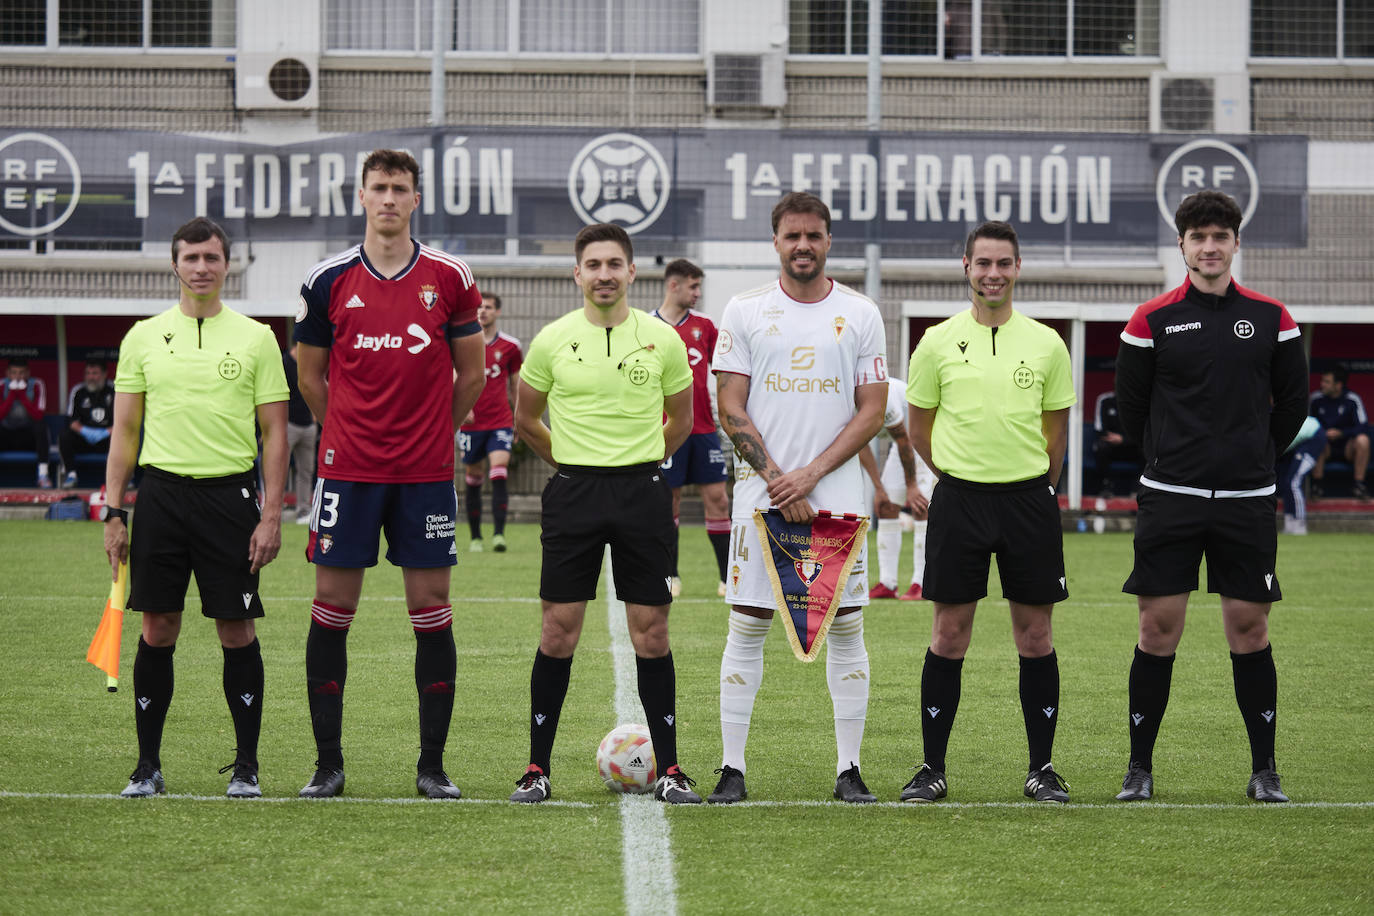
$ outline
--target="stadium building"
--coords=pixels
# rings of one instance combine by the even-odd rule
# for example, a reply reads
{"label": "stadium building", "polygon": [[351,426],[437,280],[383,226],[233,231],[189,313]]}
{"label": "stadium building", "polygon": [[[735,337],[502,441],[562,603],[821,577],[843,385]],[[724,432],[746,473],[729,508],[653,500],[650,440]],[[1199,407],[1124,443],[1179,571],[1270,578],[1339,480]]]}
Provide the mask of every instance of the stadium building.
{"label": "stadium building", "polygon": [[[60,405],[88,356],[110,356],[129,323],[174,299],[167,238],[180,222],[201,213],[223,223],[236,243],[225,299],[287,335],[306,268],[362,237],[355,182],[359,158],[377,145],[409,148],[425,169],[416,235],[469,261],[482,288],[503,296],[502,328],[527,342],[544,323],[576,305],[570,242],[583,222],[620,221],[634,234],[639,275],[631,301],[646,310],[662,300],[661,265],[687,256],[706,268],[704,311],[717,316],[730,295],[776,276],[767,215],[782,192],[805,187],[827,200],[836,214],[830,273],[877,298],[887,323],[890,363],[900,367],[924,327],[966,302],[957,260],[970,225],[994,217],[1018,225],[1025,260],[1017,307],[1053,322],[1071,344],[1080,391],[1069,464],[1081,468],[1086,407],[1109,386],[1117,333],[1132,307],[1182,280],[1169,214],[1181,195],[1208,185],[1235,194],[1248,214],[1236,273],[1245,284],[1288,302],[1311,348],[1313,377],[1339,360],[1352,364],[1352,389],[1374,399],[1374,171],[1374,14],[1367,3],[1215,0],[889,0],[872,30],[865,0],[409,0],[100,0],[14,0],[0,24],[0,357],[25,355]],[[536,493],[544,472],[531,457],[513,474],[513,493]],[[880,279],[866,271],[865,251],[881,252]],[[883,52],[869,59],[870,30]]]}

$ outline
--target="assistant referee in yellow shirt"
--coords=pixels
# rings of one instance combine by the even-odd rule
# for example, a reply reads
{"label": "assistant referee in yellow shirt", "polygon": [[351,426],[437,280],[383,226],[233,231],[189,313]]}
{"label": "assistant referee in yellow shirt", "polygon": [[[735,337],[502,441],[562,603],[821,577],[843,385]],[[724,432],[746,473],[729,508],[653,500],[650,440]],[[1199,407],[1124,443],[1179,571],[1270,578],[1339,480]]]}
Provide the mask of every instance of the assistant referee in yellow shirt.
{"label": "assistant referee in yellow shirt", "polygon": [[1058,502],[1054,488],[1064,457],[1069,406],[1075,402],[1068,351],[1056,331],[1013,310],[1013,291],[1021,265],[1015,228],[1002,221],[979,225],[967,238],[963,263],[973,307],[929,329],[911,357],[908,379],[909,428],[916,450],[941,479],[930,502],[924,596],[934,602],[933,631],[922,674],[920,702],[925,761],[901,792],[902,801],[929,802],[946,796],[945,753],[959,700],[961,672],[978,601],[986,595],[991,554],[996,554],[1003,593],[1010,605],[1014,639],[1020,658],[1020,696],[1029,747],[1029,770],[1023,794],[1038,801],[1067,802],[1069,788],[1053,769],[1051,755],[1059,703],[1059,673],[1052,640],[1051,615],[1054,603],[1067,598]]}
{"label": "assistant referee in yellow shirt", "polygon": [[[692,374],[683,342],[673,328],[626,303],[635,272],[631,239],[619,225],[599,224],[586,227],[576,236],[574,277],[584,295],[582,307],[545,327],[533,340],[520,373],[515,419],[519,437],[556,470],[542,494],[541,636],[531,675],[530,762],[510,800],[533,804],[550,798],[550,757],[588,600],[594,598],[605,546],[610,545],[616,592],[625,603],[630,636],[636,655],[639,692],[651,736],[659,775],[654,797],[671,804],[702,802],[677,764],[675,721],[675,676],[668,631],[674,533],[671,491],[659,465],[685,442],[692,426]],[[541,420],[547,406],[552,429]]]}
{"label": "assistant referee in yellow shirt", "polygon": [[[234,722],[236,751],[226,795],[234,797],[259,797],[257,747],[262,715],[263,663],[253,621],[264,614],[258,590],[259,573],[279,552],[282,497],[288,462],[286,436],[288,390],[278,344],[269,326],[224,307],[219,296],[227,275],[230,243],[222,228],[202,216],[182,225],[172,237],[172,267],[181,287],[178,305],[135,324],[120,346],[104,516],[104,547],[114,573],[125,558],[130,560],[129,608],[143,614],[133,676],[139,758],[123,797],[143,797],[165,792],[160,757],[161,736],[173,692],[173,657],[190,577],[195,574],[203,615],[214,619],[224,655],[223,689]],[[144,470],[132,540],[123,503],[135,459]],[[254,462],[259,451],[255,423],[261,428],[263,501],[259,507]]]}

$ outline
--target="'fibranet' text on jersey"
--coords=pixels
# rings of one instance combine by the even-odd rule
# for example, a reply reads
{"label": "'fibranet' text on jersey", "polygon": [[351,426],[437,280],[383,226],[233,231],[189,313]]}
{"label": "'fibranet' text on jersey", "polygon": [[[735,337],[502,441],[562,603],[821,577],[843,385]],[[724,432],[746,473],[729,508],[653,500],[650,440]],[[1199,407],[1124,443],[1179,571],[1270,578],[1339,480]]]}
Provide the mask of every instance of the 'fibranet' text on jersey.
{"label": "'fibranet' text on jersey", "polygon": [[[750,380],[746,409],[769,453],[784,472],[805,466],[833,443],[840,430],[856,415],[855,388],[887,381],[886,344],[881,316],[874,302],[840,283],[833,283],[830,293],[818,302],[801,302],[789,297],[778,282],[737,296],[726,305],[718,335],[712,371],[746,375]],[[837,512],[863,512],[862,471],[856,456],[819,481],[810,498],[813,507]],[[737,454],[734,517],[751,517],[753,509],[769,507],[766,482]]]}

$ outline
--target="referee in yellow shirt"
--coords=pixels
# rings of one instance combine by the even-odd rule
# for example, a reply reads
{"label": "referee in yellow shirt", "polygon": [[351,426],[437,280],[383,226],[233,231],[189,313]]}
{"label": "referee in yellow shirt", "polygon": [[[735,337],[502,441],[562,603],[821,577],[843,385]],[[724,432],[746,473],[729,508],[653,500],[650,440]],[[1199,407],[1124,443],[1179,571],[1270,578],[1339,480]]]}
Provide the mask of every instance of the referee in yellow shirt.
{"label": "referee in yellow shirt", "polygon": [[[625,603],[630,636],[636,655],[638,684],[659,771],[654,797],[671,804],[702,802],[676,761],[675,678],[668,628],[674,532],[671,491],[659,465],[685,442],[692,425],[692,374],[683,342],[673,328],[626,303],[635,272],[631,239],[619,225],[599,224],[586,227],[576,236],[574,277],[584,295],[582,307],[545,327],[532,341],[520,374],[515,419],[519,437],[556,470],[542,494],[541,635],[531,674],[530,762],[510,800],[535,804],[551,797],[550,758],[588,600],[594,597],[605,546],[610,545],[616,592]],[[541,420],[547,406],[552,428]]]}
{"label": "referee in yellow shirt", "polygon": [[920,703],[925,762],[901,792],[902,801],[929,802],[946,796],[945,753],[959,700],[961,672],[978,601],[986,595],[991,554],[996,554],[1003,593],[1009,602],[1015,643],[1020,657],[1020,697],[1029,746],[1029,770],[1023,794],[1038,801],[1066,803],[1068,786],[1053,769],[1051,755],[1059,703],[1059,673],[1052,639],[1051,614],[1054,603],[1067,598],[1059,509],[1054,488],[1064,457],[1069,407],[1075,402],[1068,351],[1056,331],[1015,311],[1011,300],[1021,264],[1016,230],[1003,221],[979,225],[967,238],[963,263],[973,307],[929,329],[911,357],[907,393],[910,433],[916,450],[941,480],[930,501],[924,596],[934,603],[932,638],[922,673]]}
{"label": "referee in yellow shirt", "polygon": [[[143,614],[133,676],[139,757],[123,797],[144,797],[165,792],[160,757],[161,736],[173,692],[173,657],[190,577],[195,574],[203,615],[214,619],[224,655],[223,687],[233,720],[237,747],[227,791],[229,797],[259,797],[257,747],[262,715],[263,663],[253,621],[264,614],[258,591],[259,572],[279,551],[281,506],[288,461],[286,443],[288,390],[277,340],[268,326],[226,308],[219,297],[228,272],[229,240],[217,223],[198,217],[179,228],[172,238],[173,270],[181,285],[178,304],[133,326],[121,343],[107,475],[107,505],[104,511],[104,547],[114,573],[125,558],[130,560],[129,608]],[[132,540],[123,501],[136,459],[144,470]],[[263,504],[259,507],[253,466],[258,450],[255,422],[262,430]]]}

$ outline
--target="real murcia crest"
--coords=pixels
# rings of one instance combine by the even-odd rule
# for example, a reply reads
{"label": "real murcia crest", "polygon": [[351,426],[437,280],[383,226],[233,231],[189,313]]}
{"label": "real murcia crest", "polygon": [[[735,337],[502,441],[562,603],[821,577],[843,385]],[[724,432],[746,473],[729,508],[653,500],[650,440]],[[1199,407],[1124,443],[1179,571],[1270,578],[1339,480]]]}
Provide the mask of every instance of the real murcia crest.
{"label": "real murcia crest", "polygon": [[836,316],[833,321],[833,326],[835,334],[837,340],[841,337],[846,325],[846,320],[844,316]]}

